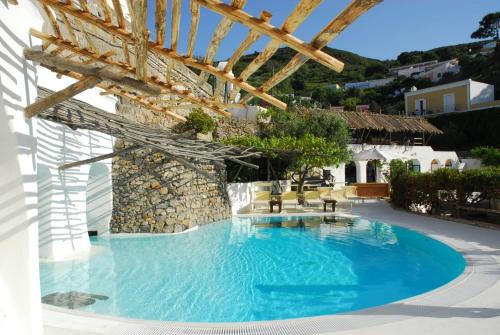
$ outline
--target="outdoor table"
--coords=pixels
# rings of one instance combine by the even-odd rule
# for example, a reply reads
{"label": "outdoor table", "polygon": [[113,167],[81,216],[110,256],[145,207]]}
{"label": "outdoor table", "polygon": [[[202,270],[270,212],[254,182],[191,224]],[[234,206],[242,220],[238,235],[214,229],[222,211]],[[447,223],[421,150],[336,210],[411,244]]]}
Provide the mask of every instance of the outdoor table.
{"label": "outdoor table", "polygon": [[323,203],[324,207],[323,205],[324,209],[324,212],[326,212],[326,210],[327,204],[331,204],[332,208],[332,212],[335,212],[335,206],[337,201],[333,199],[323,199],[324,205]]}
{"label": "outdoor table", "polygon": [[279,213],[281,212],[282,208],[282,201],[280,200],[270,200],[269,203],[270,209],[270,213],[273,213],[273,209],[276,204],[278,207]]}

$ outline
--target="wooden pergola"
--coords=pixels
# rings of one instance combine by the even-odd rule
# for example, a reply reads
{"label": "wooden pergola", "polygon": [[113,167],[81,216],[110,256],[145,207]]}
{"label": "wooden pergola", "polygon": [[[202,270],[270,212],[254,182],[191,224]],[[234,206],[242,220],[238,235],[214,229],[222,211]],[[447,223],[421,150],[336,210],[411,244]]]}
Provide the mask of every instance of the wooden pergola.
{"label": "wooden pergola", "polygon": [[[171,17],[167,19],[167,0],[156,0],[155,19],[156,40],[151,40],[146,24],[148,9],[147,0],[127,0],[127,7],[119,0],[95,0],[90,3],[85,0],[37,0],[45,12],[51,28],[51,33],[45,33],[32,29],[31,34],[43,41],[43,51],[29,49],[25,51],[25,57],[61,74],[78,79],[76,83],[27,107],[26,115],[30,117],[89,88],[99,87],[108,93],[124,97],[155,112],[162,113],[179,121],[186,119],[175,110],[199,106],[224,116],[229,116],[227,108],[247,103],[253,97],[257,97],[282,110],[287,107],[285,103],[267,93],[274,86],[295,72],[299,67],[310,59],[336,71],[342,71],[344,64],[321,50],[325,46],[357,18],[382,0],[354,0],[334,18],[308,44],[292,34],[310,14],[321,4],[323,0],[299,0],[295,8],[279,28],[270,24],[271,13],[264,11],[256,18],[243,10],[247,0],[232,0],[227,4],[219,0],[190,0],[190,27],[186,54],[180,54],[178,50],[181,4],[181,0],[171,0]],[[247,82],[248,78],[267,62],[283,44],[298,52],[289,63],[258,89]],[[198,59],[193,56],[202,6],[222,16],[213,34],[203,59]],[[248,34],[234,52],[223,69],[218,69],[213,63],[220,45],[235,23],[248,27]],[[209,96],[201,96],[192,89],[193,83],[182,80],[172,80],[172,66],[182,66],[192,73],[197,85],[205,85],[210,74],[218,79]],[[238,77],[232,76],[232,68],[253,43],[263,36],[271,38],[269,43]],[[225,82],[234,85],[227,102],[221,95]],[[98,43],[98,38],[104,36],[118,44],[120,48]],[[170,46],[165,45],[167,20],[171,26]],[[241,102],[235,103],[234,99],[241,89],[247,93]],[[124,16],[127,10],[130,14],[130,21]],[[165,60],[159,67],[155,60]],[[201,71],[198,76],[191,69]]]}

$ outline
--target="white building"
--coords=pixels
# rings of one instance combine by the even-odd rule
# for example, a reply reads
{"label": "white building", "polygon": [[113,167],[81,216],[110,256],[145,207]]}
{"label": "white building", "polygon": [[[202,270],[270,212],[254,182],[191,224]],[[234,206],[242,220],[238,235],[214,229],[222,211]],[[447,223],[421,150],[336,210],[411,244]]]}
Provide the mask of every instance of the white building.
{"label": "white building", "polygon": [[449,73],[456,74],[460,72],[460,67],[458,59],[450,59],[450,60],[439,62],[436,60],[414,64],[396,67],[389,69],[389,73],[396,76],[411,77],[416,79],[421,78],[428,78],[433,82],[437,82],[442,78],[444,74]]}

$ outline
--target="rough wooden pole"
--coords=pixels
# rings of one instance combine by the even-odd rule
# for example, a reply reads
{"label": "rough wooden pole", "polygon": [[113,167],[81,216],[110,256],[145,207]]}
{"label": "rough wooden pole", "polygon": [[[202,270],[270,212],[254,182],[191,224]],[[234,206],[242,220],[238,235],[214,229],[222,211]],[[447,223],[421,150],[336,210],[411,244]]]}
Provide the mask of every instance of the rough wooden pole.
{"label": "rough wooden pole", "polygon": [[132,29],[135,41],[136,71],[137,79],[142,80],[146,77],[147,73],[147,60],[148,42],[148,38],[149,38],[146,26],[147,14],[147,0],[133,0],[133,6],[134,16],[132,22]]}
{"label": "rough wooden pole", "polygon": [[80,161],[67,164],[61,166],[57,169],[60,171],[79,166],[96,162],[123,154],[143,148],[144,147],[139,145],[135,145],[127,148],[112,152],[112,153],[107,154]]}
{"label": "rough wooden pole", "polygon": [[93,87],[102,81],[99,77],[89,76],[89,77],[85,77],[81,80],[71,85],[66,88],[40,100],[39,100],[25,108],[25,117],[30,118],[47,109],[76,95],[88,89]]}
{"label": "rough wooden pole", "polygon": [[118,85],[127,87],[141,91],[151,95],[159,95],[162,91],[160,87],[151,85],[139,80],[129,77],[105,67],[94,67],[89,65],[76,62],[61,57],[53,56],[42,51],[29,48],[25,48],[23,52],[26,59],[38,62],[50,68],[57,68],[66,71],[72,71],[87,76],[92,76],[97,77],[103,80],[112,82]]}

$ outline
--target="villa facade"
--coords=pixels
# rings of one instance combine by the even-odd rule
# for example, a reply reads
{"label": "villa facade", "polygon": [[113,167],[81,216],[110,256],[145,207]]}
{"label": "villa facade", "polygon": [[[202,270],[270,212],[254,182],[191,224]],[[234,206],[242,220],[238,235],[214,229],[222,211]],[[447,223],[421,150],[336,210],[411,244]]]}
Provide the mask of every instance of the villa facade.
{"label": "villa facade", "polygon": [[406,115],[411,116],[431,116],[446,113],[450,113],[470,111],[495,107],[500,107],[500,100],[495,100],[494,90],[494,86],[489,84],[479,82],[470,79],[461,81],[450,83],[423,89],[415,89],[405,93],[405,107]]}

